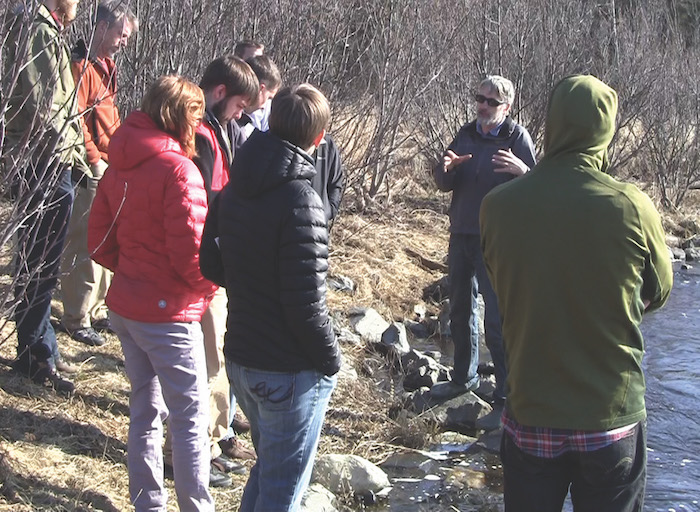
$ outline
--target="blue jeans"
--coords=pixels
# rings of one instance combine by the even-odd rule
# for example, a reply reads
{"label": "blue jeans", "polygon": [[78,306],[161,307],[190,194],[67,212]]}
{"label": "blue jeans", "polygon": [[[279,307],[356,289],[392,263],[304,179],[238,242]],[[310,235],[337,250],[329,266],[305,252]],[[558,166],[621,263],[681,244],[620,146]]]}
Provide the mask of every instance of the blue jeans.
{"label": "blue jeans", "polygon": [[646,479],[646,425],[640,422],[634,429],[634,433],[608,446],[592,452],[569,452],[552,459],[535,457],[520,450],[506,432],[502,435],[501,454],[504,471],[504,495],[506,512],[560,512],[569,489],[574,512],[642,512]]}
{"label": "blue jeans", "polygon": [[479,323],[477,300],[478,292],[483,296],[485,307],[485,342],[491,354],[495,369],[496,385],[494,398],[505,398],[506,367],[504,346],[502,337],[501,322],[496,295],[488,278],[482,256],[479,235],[454,234],[450,236],[448,257],[449,261],[450,297],[450,326],[454,348],[454,366],[453,379],[456,383],[470,385],[478,380],[477,370],[479,361]]}
{"label": "blue jeans", "polygon": [[227,358],[226,365],[229,379],[240,406],[250,422],[252,439],[258,458],[251,470],[240,505],[240,512],[298,511],[302,497],[309,483],[326,409],[337,380],[335,376],[329,377],[315,370],[287,373],[258,370],[241,366]]}
{"label": "blue jeans", "polygon": [[[14,314],[17,329],[18,359],[28,366],[32,355],[39,361],[48,363],[53,367],[59,355],[56,335],[50,321],[52,292],[56,286],[74,195],[70,171],[56,161],[43,169],[39,163],[35,172],[29,169],[23,186],[16,187],[17,201],[27,210],[28,218],[17,230],[18,244],[15,262],[16,281],[14,292],[17,305]],[[43,190],[54,186],[52,193],[48,195]],[[56,178],[57,183],[51,183]],[[37,171],[42,175],[36,176]]]}

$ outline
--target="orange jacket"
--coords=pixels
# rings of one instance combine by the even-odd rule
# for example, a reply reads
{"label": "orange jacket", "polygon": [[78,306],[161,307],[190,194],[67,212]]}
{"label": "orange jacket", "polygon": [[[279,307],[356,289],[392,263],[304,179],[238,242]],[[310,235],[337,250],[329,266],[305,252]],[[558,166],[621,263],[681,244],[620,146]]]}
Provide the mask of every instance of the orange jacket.
{"label": "orange jacket", "polygon": [[87,59],[87,51],[84,42],[80,41],[72,53],[72,68],[77,88],[77,100],[79,112],[84,112],[83,118],[83,129],[88,163],[92,165],[102,159],[108,162],[107,148],[110,140],[115,131],[121,124],[118,110],[114,102],[116,91],[116,69],[114,61],[110,58],[100,59],[95,58]]}

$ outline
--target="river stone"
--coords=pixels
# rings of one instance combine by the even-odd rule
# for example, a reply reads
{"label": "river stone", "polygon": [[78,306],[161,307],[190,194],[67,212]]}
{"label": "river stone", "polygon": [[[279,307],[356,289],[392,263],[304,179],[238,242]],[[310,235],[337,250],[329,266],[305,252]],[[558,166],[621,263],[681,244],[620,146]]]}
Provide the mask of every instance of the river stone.
{"label": "river stone", "polygon": [[351,494],[365,495],[369,493],[376,493],[391,485],[388,476],[377,466],[359,456],[354,455],[328,454],[318,457],[315,463],[311,481],[319,483],[335,494],[346,495]]}
{"label": "river stone", "polygon": [[301,512],[337,512],[337,508],[335,507],[336,499],[335,495],[329,491],[319,483],[313,483],[308,488],[301,502]]}
{"label": "river stone", "polygon": [[488,414],[492,409],[490,405],[471,392],[466,393],[441,403],[432,398],[429,390],[421,389],[409,395],[404,403],[404,407],[411,412],[421,414],[440,428],[463,433],[469,433],[476,429],[476,420]]}
{"label": "river stone", "polygon": [[700,248],[698,247],[690,247],[685,249],[686,261],[692,262],[693,261],[700,261]]}
{"label": "river stone", "polygon": [[338,342],[344,344],[353,345],[357,346],[362,344],[362,340],[360,336],[352,331],[348,327],[343,327],[337,336]]}
{"label": "river stone", "polygon": [[406,327],[402,323],[394,322],[381,334],[381,343],[389,353],[399,356],[408,353],[411,349],[407,339]]}
{"label": "river stone", "polygon": [[680,237],[675,235],[669,234],[667,233],[665,236],[665,241],[667,246],[671,248],[680,248],[681,246],[682,241]]}
{"label": "river stone", "polygon": [[338,381],[354,382],[358,380],[358,373],[354,367],[350,363],[347,358],[343,358],[342,362],[341,367],[338,373]]}
{"label": "river stone", "polygon": [[685,261],[686,259],[686,254],[685,250],[678,247],[668,247],[669,251],[670,257],[672,261]]}
{"label": "river stone", "polygon": [[349,277],[343,276],[332,276],[327,279],[327,284],[330,289],[341,292],[354,293],[356,286],[354,282]]}
{"label": "river stone", "polygon": [[485,473],[468,468],[458,466],[450,470],[445,478],[445,485],[462,489],[483,489],[486,485],[486,478]]}
{"label": "river stone", "polygon": [[412,335],[419,339],[425,339],[430,336],[430,332],[427,326],[421,322],[406,319],[403,323],[408,330],[412,333]]}
{"label": "river stone", "polygon": [[685,249],[696,247],[700,247],[700,235],[693,235],[682,242],[681,247]]}
{"label": "river stone", "polygon": [[381,343],[382,335],[390,325],[386,320],[385,321],[376,310],[369,308],[367,309],[355,309],[349,313],[351,325],[355,332],[361,336],[363,340],[369,343]]}
{"label": "river stone", "polygon": [[501,439],[503,434],[503,427],[498,429],[489,431],[484,433],[478,440],[476,444],[481,448],[490,453],[499,454],[500,452]]}
{"label": "river stone", "polygon": [[381,464],[381,468],[407,469],[413,471],[417,470],[421,472],[425,475],[438,472],[441,466],[440,462],[449,459],[445,453],[432,452],[428,452],[420,450],[408,450],[408,451],[393,453]]}
{"label": "river stone", "polygon": [[442,378],[442,380],[446,380],[448,374],[448,370],[431,357],[417,350],[411,350],[402,357],[401,362],[403,370],[405,374],[403,386],[406,391],[413,391],[425,387],[431,387]]}

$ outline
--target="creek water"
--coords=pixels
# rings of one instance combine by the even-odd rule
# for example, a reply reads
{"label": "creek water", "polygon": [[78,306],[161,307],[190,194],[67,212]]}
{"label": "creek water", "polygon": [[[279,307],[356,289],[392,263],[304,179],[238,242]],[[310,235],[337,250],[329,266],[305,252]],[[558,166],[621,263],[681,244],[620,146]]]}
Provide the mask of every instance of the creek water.
{"label": "creek water", "polygon": [[[700,268],[677,269],[674,275],[674,286],[668,303],[664,308],[645,317],[642,326],[646,344],[644,367],[647,381],[648,473],[644,512],[700,512]],[[458,450],[452,450],[436,470],[427,475],[407,470],[389,470],[394,487],[386,502],[366,510],[399,512],[422,511],[498,512],[503,510],[501,477],[502,470],[497,456],[484,452],[474,453],[472,448],[461,455]],[[444,480],[444,476],[456,468],[464,467],[485,472],[486,488],[474,493],[467,490],[455,492]],[[573,510],[568,497],[564,507],[565,512]]]}

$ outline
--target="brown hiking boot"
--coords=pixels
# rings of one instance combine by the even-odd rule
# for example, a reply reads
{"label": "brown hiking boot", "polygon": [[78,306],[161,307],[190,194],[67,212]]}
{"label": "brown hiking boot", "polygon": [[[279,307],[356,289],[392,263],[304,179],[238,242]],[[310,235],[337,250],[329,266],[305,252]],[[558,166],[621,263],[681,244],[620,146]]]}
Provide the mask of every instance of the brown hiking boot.
{"label": "brown hiking boot", "polygon": [[236,433],[241,434],[248,432],[250,429],[250,424],[248,420],[243,416],[238,413],[236,413],[232,422],[231,426]]}
{"label": "brown hiking boot", "polygon": [[229,439],[218,441],[223,454],[230,458],[245,459],[256,459],[255,450],[247,446],[243,442],[236,438]]}

